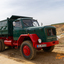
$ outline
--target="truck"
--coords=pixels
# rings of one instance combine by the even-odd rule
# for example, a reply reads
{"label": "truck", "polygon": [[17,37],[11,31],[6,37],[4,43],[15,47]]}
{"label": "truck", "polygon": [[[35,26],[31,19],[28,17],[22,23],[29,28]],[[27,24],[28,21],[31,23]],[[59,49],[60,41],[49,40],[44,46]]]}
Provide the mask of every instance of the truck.
{"label": "truck", "polygon": [[34,58],[35,58],[36,54],[36,50],[42,50],[42,48],[44,52],[51,52],[54,48],[55,45],[60,43],[59,42],[57,39],[56,30],[56,28],[52,26],[39,26],[39,24],[37,20],[33,19],[33,17],[21,16],[12,15],[10,18],[8,18],[5,20],[0,21],[0,52],[4,51],[6,46],[11,47],[13,47],[17,49],[19,48],[20,52],[21,55],[26,59],[30,60]]}

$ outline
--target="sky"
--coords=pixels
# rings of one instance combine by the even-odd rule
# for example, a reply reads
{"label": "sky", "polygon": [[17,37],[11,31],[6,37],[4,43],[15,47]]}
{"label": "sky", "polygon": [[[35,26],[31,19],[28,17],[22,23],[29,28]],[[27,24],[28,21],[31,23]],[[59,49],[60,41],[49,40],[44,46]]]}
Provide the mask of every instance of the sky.
{"label": "sky", "polygon": [[64,0],[0,0],[0,20],[3,20],[7,18],[7,17],[11,17],[13,15],[27,16],[32,17],[37,20],[38,20],[38,21],[40,24],[43,23],[43,25],[48,25],[57,23],[61,23],[64,22]]}

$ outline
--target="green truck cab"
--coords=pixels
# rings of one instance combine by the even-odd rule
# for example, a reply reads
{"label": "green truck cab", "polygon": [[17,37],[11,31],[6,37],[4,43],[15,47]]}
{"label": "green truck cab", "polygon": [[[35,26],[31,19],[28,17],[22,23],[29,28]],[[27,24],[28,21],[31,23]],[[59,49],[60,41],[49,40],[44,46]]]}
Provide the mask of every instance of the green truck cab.
{"label": "green truck cab", "polygon": [[18,16],[13,16],[15,15],[11,16],[12,17],[5,19],[7,20],[0,21],[0,51],[4,51],[5,49],[5,45],[8,46],[15,47],[16,48],[20,47],[20,51],[24,58],[29,59],[33,59],[35,57],[36,53],[36,49],[39,50],[43,49],[43,50],[47,52],[51,52],[54,48],[54,45],[59,44],[58,40],[57,39],[56,32],[56,28],[52,26],[39,26],[39,25],[38,21],[32,18],[32,17]]}

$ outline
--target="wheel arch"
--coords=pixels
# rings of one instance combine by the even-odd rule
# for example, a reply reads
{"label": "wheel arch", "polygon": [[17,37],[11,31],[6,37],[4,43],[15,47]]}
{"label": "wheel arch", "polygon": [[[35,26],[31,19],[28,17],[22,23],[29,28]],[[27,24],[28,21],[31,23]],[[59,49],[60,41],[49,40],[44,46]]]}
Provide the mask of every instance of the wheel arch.
{"label": "wheel arch", "polygon": [[33,48],[38,41],[39,37],[35,34],[24,34],[20,35],[20,36],[18,40],[17,41],[19,47],[21,45],[23,41],[30,40],[33,44]]}

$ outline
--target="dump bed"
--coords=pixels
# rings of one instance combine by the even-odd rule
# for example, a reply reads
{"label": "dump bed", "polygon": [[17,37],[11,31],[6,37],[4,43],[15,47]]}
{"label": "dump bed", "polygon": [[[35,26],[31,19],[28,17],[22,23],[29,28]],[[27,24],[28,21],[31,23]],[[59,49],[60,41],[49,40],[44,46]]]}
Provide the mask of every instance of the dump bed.
{"label": "dump bed", "polygon": [[6,20],[2,20],[4,21],[0,21],[0,36],[7,36],[8,34],[8,21]]}
{"label": "dump bed", "polygon": [[7,20],[0,21],[0,37],[4,37],[13,36],[13,21],[19,18],[32,18],[32,17],[20,16],[12,15],[11,17],[6,19]]}

